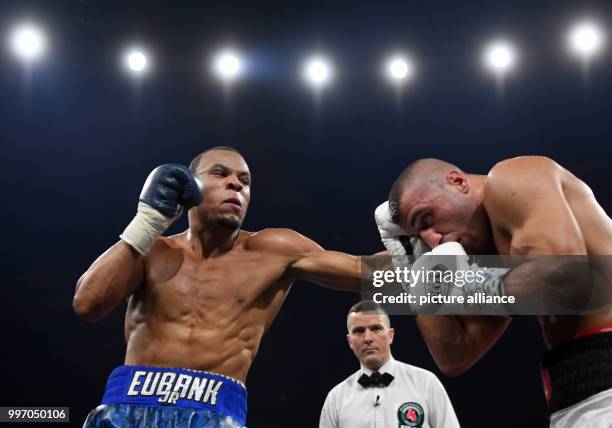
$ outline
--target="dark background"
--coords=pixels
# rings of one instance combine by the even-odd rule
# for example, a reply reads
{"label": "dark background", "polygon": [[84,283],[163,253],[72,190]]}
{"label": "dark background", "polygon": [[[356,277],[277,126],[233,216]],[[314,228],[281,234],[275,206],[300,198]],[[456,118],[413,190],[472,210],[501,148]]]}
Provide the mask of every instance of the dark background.
{"label": "dark background", "polygon": [[[256,2],[85,1],[1,1],[0,22],[3,37],[20,18],[31,18],[45,25],[50,37],[50,51],[26,80],[23,68],[5,48],[0,55],[0,222],[4,225],[1,255],[0,313],[3,369],[0,378],[0,405],[70,405],[72,425],[80,425],[87,412],[98,404],[108,373],[124,359],[123,307],[102,322],[87,325],[72,313],[71,300],[76,280],[99,254],[114,243],[135,212],[137,197],[147,173],[160,162],[188,162],[195,154],[213,145],[233,145],[243,152],[254,175],[252,202],[244,229],[290,226],[326,247],[362,255],[382,250],[371,213],[386,198],[391,181],[408,162],[423,156],[447,159],[472,172],[485,174],[495,162],[516,155],[538,154],[552,157],[590,184],[605,210],[612,209],[610,51],[594,62],[589,82],[583,79],[578,62],[565,51],[564,34],[573,20],[588,13],[608,27],[612,12],[610,2],[550,1],[406,1],[394,3]],[[345,312],[359,298],[306,283],[296,283],[275,324],[264,338],[248,379],[250,427],[315,427],[327,391],[359,367],[345,341]],[[393,350],[395,358],[439,373],[464,427],[547,427],[544,401],[537,364],[544,347],[535,318],[516,318],[502,339],[474,369],[459,378],[445,378],[437,371],[411,317],[394,317],[397,338]],[[479,54],[483,43],[498,35],[509,35],[520,48],[519,67],[509,78],[505,98],[497,96],[493,79],[482,70]],[[251,58],[252,69],[227,98],[209,72],[209,54],[230,41]],[[318,48],[328,53],[337,66],[337,80],[325,92],[319,109],[297,73],[302,57]],[[384,54],[397,47],[410,52],[419,64],[416,79],[405,89],[402,107],[397,105],[392,88],[378,73]],[[141,42],[154,54],[154,69],[138,85],[120,66],[121,51],[130,43]],[[170,232],[185,228],[184,218]]]}

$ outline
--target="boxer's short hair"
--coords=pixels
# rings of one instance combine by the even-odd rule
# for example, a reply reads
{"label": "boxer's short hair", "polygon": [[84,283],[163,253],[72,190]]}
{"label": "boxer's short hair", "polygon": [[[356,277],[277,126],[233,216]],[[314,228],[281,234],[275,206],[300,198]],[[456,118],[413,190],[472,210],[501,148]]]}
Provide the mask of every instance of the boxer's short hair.
{"label": "boxer's short hair", "polygon": [[230,151],[236,153],[244,158],[241,152],[234,148],[229,146],[215,146],[204,151],[195,156],[192,160],[189,165],[190,170],[195,173],[200,163],[202,156],[212,151],[222,150],[225,151]]}
{"label": "boxer's short hair", "polygon": [[362,300],[351,307],[348,312],[347,317],[347,329],[350,329],[349,324],[349,318],[351,313],[361,313],[371,315],[383,315],[387,319],[389,326],[391,325],[389,316],[385,309],[379,304],[371,300]]}
{"label": "boxer's short hair", "polygon": [[412,178],[416,168],[415,167],[419,161],[414,161],[405,168],[402,171],[391,187],[388,198],[389,208],[392,220],[395,224],[402,225],[402,221],[400,207],[400,202],[404,187],[405,182]]}

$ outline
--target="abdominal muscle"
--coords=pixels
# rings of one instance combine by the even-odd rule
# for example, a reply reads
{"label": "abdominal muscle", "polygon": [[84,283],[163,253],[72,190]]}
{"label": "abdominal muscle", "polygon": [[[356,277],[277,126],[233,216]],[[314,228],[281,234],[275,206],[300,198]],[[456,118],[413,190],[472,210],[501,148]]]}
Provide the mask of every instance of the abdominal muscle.
{"label": "abdominal muscle", "polygon": [[154,310],[145,314],[141,307],[131,304],[126,317],[126,332],[127,346],[125,364],[134,365],[182,368],[216,373],[231,377],[244,383],[252,362],[256,354],[265,329],[265,322],[261,312],[248,308],[226,307],[204,313],[184,312],[176,316],[171,316],[165,311]]}

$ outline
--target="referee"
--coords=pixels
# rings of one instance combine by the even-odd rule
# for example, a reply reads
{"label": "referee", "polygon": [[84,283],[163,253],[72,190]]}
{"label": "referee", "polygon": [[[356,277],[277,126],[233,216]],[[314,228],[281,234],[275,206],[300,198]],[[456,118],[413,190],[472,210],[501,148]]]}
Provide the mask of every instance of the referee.
{"label": "referee", "polygon": [[457,428],[459,424],[451,403],[443,386],[434,374],[426,370],[394,360],[389,349],[394,337],[394,329],[390,327],[390,319],[382,307],[372,301],[362,301],[350,308],[347,318],[348,343],[360,363],[360,369],[332,389],[328,394],[321,413],[319,428]]}

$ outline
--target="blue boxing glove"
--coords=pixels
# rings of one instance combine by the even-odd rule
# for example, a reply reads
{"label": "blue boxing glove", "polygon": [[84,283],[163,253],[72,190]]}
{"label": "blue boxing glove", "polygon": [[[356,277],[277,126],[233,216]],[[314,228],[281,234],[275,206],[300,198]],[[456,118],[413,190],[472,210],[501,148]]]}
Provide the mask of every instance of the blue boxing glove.
{"label": "blue boxing glove", "polygon": [[149,251],[158,237],[162,235],[173,222],[182,214],[183,210],[199,205],[202,201],[203,193],[202,183],[196,175],[184,165],[176,164],[163,164],[152,171],[146,180],[139,198],[138,210],[136,216],[120,236],[121,239],[143,255]]}
{"label": "blue boxing glove", "polygon": [[198,177],[184,165],[168,163],[157,167],[150,173],[143,187],[139,200],[144,203],[155,209],[167,217],[174,218],[182,212],[182,208],[189,209],[200,204],[202,200],[202,185]]}

